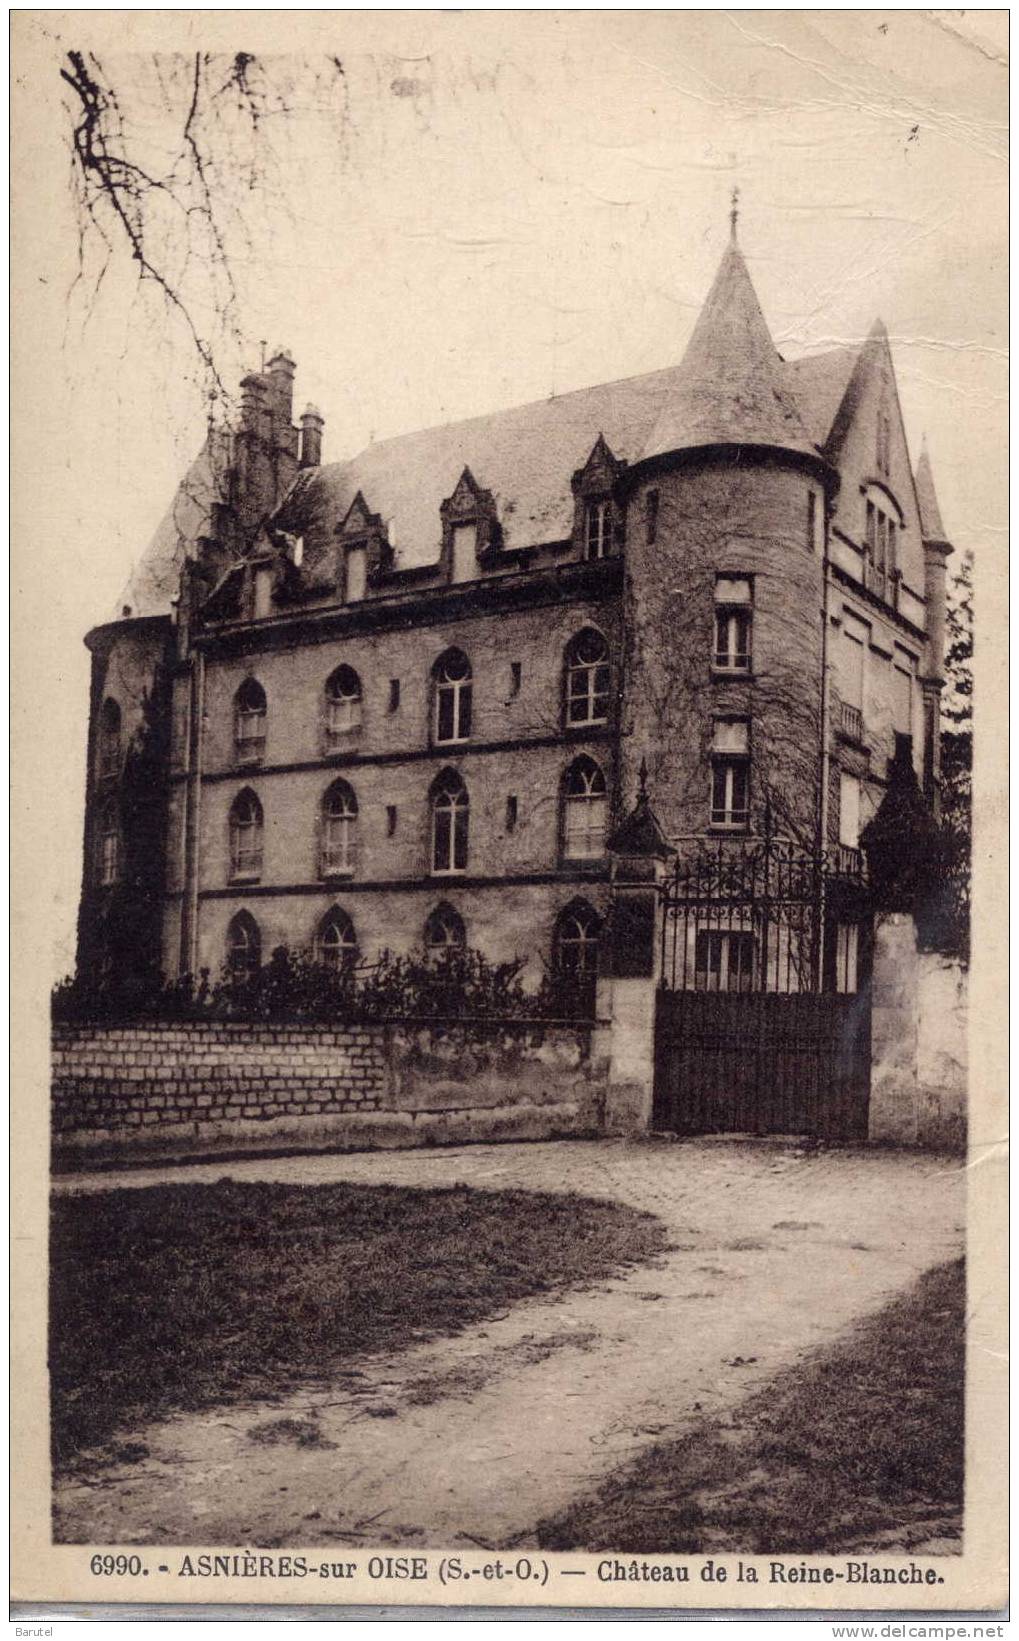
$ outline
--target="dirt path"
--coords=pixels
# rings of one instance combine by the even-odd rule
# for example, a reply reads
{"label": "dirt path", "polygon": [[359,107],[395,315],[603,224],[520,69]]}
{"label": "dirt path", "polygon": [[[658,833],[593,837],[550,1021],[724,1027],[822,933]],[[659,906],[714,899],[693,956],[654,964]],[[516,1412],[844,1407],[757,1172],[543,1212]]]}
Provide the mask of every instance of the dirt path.
{"label": "dirt path", "polygon": [[59,1190],[100,1190],[174,1179],[254,1178],[313,1183],[341,1180],[575,1191],[643,1206],[667,1222],[672,1246],[659,1261],[588,1289],[522,1303],[500,1318],[391,1357],[360,1357],[326,1390],[172,1419],[124,1435],[147,1448],[147,1458],[60,1486],[55,1501],[57,1541],[103,1543],[507,1545],[527,1542],[537,1520],[558,1511],[645,1444],[680,1434],[697,1420],[725,1412],[806,1350],[822,1344],[930,1266],[961,1251],[965,1172],[947,1159],[878,1152],[807,1152],[781,1144],[699,1141],[680,1144],[565,1143],[408,1153],[255,1161],[67,1179]]}

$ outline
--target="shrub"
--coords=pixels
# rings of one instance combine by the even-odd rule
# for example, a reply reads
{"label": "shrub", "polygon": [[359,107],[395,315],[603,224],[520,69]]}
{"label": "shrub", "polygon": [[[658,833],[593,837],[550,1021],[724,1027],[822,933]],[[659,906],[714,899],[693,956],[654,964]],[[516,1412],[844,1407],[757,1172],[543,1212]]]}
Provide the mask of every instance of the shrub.
{"label": "shrub", "polygon": [[593,983],[566,975],[546,974],[536,992],[527,992],[522,981],[523,959],[494,964],[473,948],[445,953],[440,959],[420,951],[398,956],[384,950],[376,963],[334,967],[321,964],[308,952],[277,946],[266,963],[250,974],[239,974],[226,967],[214,983],[208,970],[201,971],[196,984],[191,977],[170,981],[156,972],[96,977],[81,975],[63,980],[52,992],[53,1021],[147,1019],[184,1020],[219,1019],[307,1022],[459,1017],[472,1020],[515,1020],[593,1017],[594,1001]]}

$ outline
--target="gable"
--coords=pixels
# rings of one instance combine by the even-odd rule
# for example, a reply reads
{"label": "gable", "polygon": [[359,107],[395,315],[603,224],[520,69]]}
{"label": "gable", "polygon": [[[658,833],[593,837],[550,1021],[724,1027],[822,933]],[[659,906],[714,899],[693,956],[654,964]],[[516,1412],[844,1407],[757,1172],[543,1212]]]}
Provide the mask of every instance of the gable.
{"label": "gable", "polygon": [[880,324],[873,329],[858,357],[830,435],[829,456],[839,473],[841,481],[832,516],[832,527],[861,548],[866,540],[866,501],[886,496],[888,513],[900,521],[897,546],[898,561],[905,586],[920,599],[924,594],[924,563],[920,523],[912,469],[887,335]]}

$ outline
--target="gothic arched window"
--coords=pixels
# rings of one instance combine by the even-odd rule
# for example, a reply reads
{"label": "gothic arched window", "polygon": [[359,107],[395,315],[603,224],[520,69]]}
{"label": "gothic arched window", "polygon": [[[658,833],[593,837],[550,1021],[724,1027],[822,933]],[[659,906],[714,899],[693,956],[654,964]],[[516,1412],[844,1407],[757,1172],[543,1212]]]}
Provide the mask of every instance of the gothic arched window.
{"label": "gothic arched window", "polygon": [[608,647],[604,636],[593,628],[586,628],[572,639],[566,651],[564,716],[567,727],[603,724],[608,720],[611,689],[611,672]]}
{"label": "gothic arched window", "polygon": [[561,1007],[565,1014],[577,1013],[590,1016],[594,1014],[601,922],[596,912],[587,902],[577,900],[566,907],[557,920],[553,935],[553,974],[559,994]]}
{"label": "gothic arched window", "polygon": [[358,951],[356,936],[353,924],[349,916],[340,907],[333,907],[325,914],[318,927],[315,939],[315,958],[318,963],[335,970],[342,970],[350,967],[356,962]]}
{"label": "gothic arched window", "polygon": [[353,731],[360,727],[362,720],[362,690],[359,676],[349,665],[341,665],[332,674],[326,683],[325,698],[326,715],[325,720],[327,742],[332,746],[339,744]]}
{"label": "gothic arched window", "polygon": [[240,687],[235,696],[235,752],[237,763],[249,763],[261,761],[265,748],[267,705],[265,691],[255,678],[248,678]]}
{"label": "gothic arched window", "polygon": [[469,803],[467,791],[461,778],[451,769],[441,773],[432,787],[432,814],[431,869],[434,874],[461,874],[466,872],[468,849]]}
{"label": "gothic arched window", "polygon": [[244,909],[235,915],[228,926],[226,946],[226,958],[228,970],[235,980],[251,981],[261,965],[261,936],[257,921]]}
{"label": "gothic arched window", "polygon": [[121,764],[121,711],[119,705],[111,698],[107,698],[103,704],[100,715],[99,728],[98,771],[100,779],[109,779],[119,777]]}
{"label": "gothic arched window", "polygon": [[604,774],[598,764],[588,757],[580,757],[575,760],[566,773],[563,792],[563,814],[562,837],[564,858],[573,860],[596,859],[604,855],[607,824],[607,792]]}
{"label": "gothic arched window", "polygon": [[342,780],[337,780],[327,790],[322,801],[320,871],[322,876],[346,875],[354,872],[356,831],[358,808],[355,793],[350,785]]}
{"label": "gothic arched window", "polygon": [[449,649],[438,659],[433,670],[434,698],[434,741],[443,744],[466,741],[471,733],[472,699],[472,677],[470,664],[466,655],[458,649]]}
{"label": "gothic arched window", "polygon": [[258,798],[249,787],[236,795],[230,811],[230,856],[231,876],[232,880],[254,880],[261,875],[263,860],[263,810]]}
{"label": "gothic arched window", "polygon": [[439,904],[426,919],[424,930],[424,943],[428,955],[436,959],[441,959],[458,952],[464,952],[466,945],[466,934],[463,918],[448,904]]}

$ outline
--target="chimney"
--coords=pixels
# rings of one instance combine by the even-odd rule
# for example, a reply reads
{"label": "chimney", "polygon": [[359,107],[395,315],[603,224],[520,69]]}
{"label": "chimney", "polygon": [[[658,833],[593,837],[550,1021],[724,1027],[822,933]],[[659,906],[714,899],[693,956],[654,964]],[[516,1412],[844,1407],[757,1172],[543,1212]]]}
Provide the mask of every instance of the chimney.
{"label": "chimney", "polygon": [[267,373],[269,387],[277,420],[287,427],[291,424],[293,416],[293,386],[296,367],[293,358],[285,348],[278,348],[268,362]]}
{"label": "chimney", "polygon": [[324,427],[324,418],[316,407],[309,404],[301,417],[301,430],[300,465],[302,469],[321,465],[322,432]]}
{"label": "chimney", "polygon": [[266,407],[267,385],[263,377],[254,373],[249,373],[241,381],[240,431],[258,436],[262,435],[262,425]]}

